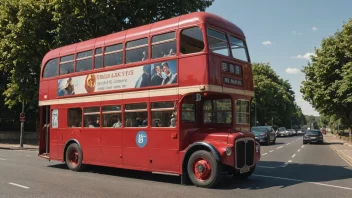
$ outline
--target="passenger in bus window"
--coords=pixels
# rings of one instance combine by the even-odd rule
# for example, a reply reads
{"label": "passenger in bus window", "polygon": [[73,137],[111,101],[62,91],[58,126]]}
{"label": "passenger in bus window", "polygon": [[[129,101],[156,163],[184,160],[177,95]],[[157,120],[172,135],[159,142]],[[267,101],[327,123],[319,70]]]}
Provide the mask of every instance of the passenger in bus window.
{"label": "passenger in bus window", "polygon": [[113,123],[112,128],[121,128],[122,127],[122,123],[120,119],[117,115],[113,115],[115,116],[112,116]]}
{"label": "passenger in bus window", "polygon": [[161,72],[161,67],[160,65],[156,65],[154,68],[155,74],[152,76],[151,81],[151,86],[163,85],[162,84],[163,78]]}
{"label": "passenger in bus window", "polygon": [[176,127],[177,121],[176,112],[172,113],[170,123],[171,121],[170,127]]}
{"label": "passenger in bus window", "polygon": [[88,127],[91,128],[99,127],[101,126],[97,123],[96,122],[95,120],[94,122],[92,117],[89,117],[88,120]]}
{"label": "passenger in bus window", "polygon": [[163,68],[163,72],[166,74],[166,78],[163,80],[162,85],[169,84],[177,83],[177,73],[173,74],[172,73],[170,70],[167,62],[163,62],[162,64]]}

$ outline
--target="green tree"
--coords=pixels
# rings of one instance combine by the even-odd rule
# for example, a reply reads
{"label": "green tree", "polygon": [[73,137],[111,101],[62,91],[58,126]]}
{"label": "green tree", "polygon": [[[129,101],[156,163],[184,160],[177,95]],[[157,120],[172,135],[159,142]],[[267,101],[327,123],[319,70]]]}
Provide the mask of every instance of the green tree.
{"label": "green tree", "polygon": [[316,56],[312,56],[312,60],[302,69],[306,76],[306,80],[302,82],[301,91],[305,100],[309,101],[315,109],[317,109],[320,113],[331,116],[334,115],[341,118],[342,122],[345,123],[352,131],[352,18],[349,22],[345,23],[342,30],[335,33],[335,35],[322,40],[320,49],[315,49]]}
{"label": "green tree", "polygon": [[294,125],[300,125],[302,120],[303,115],[300,108],[295,104],[294,100],[294,93],[291,86],[288,81],[281,79],[275,72],[268,63],[253,63],[253,72],[255,91],[255,97],[252,102],[251,111],[251,121],[252,125],[255,125],[255,118],[256,116],[259,125],[264,125],[265,123],[269,125],[273,124],[277,126],[284,126],[289,128]]}
{"label": "green tree", "polygon": [[40,68],[42,59],[47,52],[58,47],[131,28],[195,11],[203,11],[212,4],[213,0],[192,0],[194,1],[182,0],[175,1],[167,0],[146,0],[142,1],[136,0],[111,0],[107,1],[87,0],[0,0],[0,35],[2,39],[0,41],[0,73],[6,73],[6,88],[0,89],[3,93],[5,103],[8,108],[14,107],[24,100],[30,111],[37,115],[39,79]]}

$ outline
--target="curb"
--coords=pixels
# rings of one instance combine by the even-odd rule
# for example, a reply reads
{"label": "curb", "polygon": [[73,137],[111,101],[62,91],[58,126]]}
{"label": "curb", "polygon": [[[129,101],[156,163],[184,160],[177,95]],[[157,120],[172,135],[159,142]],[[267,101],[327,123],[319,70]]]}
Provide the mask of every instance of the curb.
{"label": "curb", "polygon": [[25,150],[36,151],[39,149],[37,148],[19,148],[21,147],[17,148],[5,147],[0,147],[0,149],[5,150]]}
{"label": "curb", "polygon": [[343,159],[351,166],[352,166],[352,157],[350,157],[337,149],[332,146],[329,147],[333,149],[331,150],[333,150]]}

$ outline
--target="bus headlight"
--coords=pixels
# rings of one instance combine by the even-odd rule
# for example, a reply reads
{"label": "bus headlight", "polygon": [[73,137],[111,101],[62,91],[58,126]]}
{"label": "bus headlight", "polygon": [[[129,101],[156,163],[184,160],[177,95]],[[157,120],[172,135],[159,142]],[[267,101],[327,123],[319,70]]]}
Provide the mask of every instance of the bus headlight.
{"label": "bus headlight", "polygon": [[260,150],[260,144],[256,143],[256,145],[255,149],[258,154]]}
{"label": "bus headlight", "polygon": [[232,149],[229,147],[227,147],[226,150],[226,155],[229,156],[232,154]]}

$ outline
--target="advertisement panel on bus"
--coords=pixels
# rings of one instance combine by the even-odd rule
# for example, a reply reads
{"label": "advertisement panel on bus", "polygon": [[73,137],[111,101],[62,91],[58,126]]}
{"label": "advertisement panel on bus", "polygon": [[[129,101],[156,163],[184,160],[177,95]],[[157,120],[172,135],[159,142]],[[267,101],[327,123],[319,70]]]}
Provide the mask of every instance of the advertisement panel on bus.
{"label": "advertisement panel on bus", "polygon": [[148,87],[165,85],[177,83],[177,64],[176,60],[167,61],[151,64],[129,68],[121,69],[116,70],[78,76],[61,79],[58,80],[58,97],[62,96],[83,94],[95,93],[99,92],[135,88]]}

